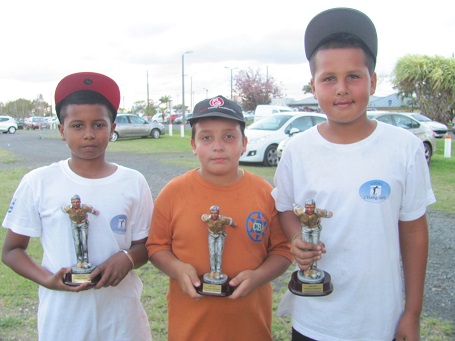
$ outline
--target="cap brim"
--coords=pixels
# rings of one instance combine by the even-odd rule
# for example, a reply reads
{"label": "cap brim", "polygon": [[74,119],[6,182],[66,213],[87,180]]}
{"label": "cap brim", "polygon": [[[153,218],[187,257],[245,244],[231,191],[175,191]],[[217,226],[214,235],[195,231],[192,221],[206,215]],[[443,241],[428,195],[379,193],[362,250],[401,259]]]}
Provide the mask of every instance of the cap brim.
{"label": "cap brim", "polygon": [[224,118],[237,121],[241,123],[245,123],[245,120],[243,120],[239,118],[234,117],[231,115],[227,114],[223,112],[213,111],[203,114],[197,115],[197,117],[193,117],[187,120],[189,121],[191,126],[197,121],[200,119],[213,117],[214,118]]}
{"label": "cap brim", "polygon": [[307,59],[309,60],[321,41],[333,34],[338,33],[349,33],[359,38],[367,47],[376,61],[377,52],[378,48],[377,33],[374,25],[370,18],[363,13],[357,10],[349,8],[333,8],[320,13],[313,18],[308,25],[305,34],[305,51]]}

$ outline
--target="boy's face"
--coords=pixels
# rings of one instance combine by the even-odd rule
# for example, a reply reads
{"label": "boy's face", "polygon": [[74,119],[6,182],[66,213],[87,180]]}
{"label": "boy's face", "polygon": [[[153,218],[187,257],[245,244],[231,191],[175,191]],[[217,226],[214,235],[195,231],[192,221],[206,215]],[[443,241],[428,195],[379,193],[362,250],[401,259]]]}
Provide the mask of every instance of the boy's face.
{"label": "boy's face", "polygon": [[233,179],[237,179],[239,158],[246,149],[247,142],[247,138],[242,136],[240,125],[237,121],[233,120],[220,118],[214,119],[206,118],[208,119],[200,119],[195,125],[195,137],[191,141],[193,154],[197,155],[201,165],[200,171],[202,176],[207,179],[215,182],[222,181],[228,182]]}
{"label": "boy's face", "polygon": [[111,136],[115,128],[115,123],[111,123],[108,110],[105,105],[79,104],[70,104],[67,109],[67,114],[64,120],[64,123],[59,125],[59,130],[62,136],[62,140],[66,141],[71,151],[72,159],[91,160],[103,157]]}
{"label": "boy's face", "polygon": [[344,124],[354,122],[359,119],[366,119],[365,115],[370,95],[374,95],[376,84],[376,74],[370,75],[365,60],[365,55],[362,49],[358,48],[341,48],[337,49],[318,50],[316,57],[316,69],[311,84],[314,96],[318,101],[322,111],[326,114],[329,121]]}

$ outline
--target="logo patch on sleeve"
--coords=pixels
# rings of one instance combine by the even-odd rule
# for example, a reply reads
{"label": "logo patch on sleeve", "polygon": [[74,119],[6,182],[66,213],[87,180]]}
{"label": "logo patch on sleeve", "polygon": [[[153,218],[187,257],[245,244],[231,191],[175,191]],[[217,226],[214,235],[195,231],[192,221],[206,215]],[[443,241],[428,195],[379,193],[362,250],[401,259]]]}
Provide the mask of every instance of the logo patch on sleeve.
{"label": "logo patch on sleeve", "polygon": [[249,238],[254,242],[262,242],[268,229],[269,225],[265,218],[264,214],[260,212],[252,212],[248,217],[246,223],[246,227]]}

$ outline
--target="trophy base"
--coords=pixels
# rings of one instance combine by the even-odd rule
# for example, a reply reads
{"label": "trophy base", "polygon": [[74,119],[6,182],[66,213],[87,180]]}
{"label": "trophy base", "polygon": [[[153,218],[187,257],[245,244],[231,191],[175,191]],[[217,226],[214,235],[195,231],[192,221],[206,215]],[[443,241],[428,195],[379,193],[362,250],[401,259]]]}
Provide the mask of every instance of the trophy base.
{"label": "trophy base", "polygon": [[92,286],[94,286],[101,278],[101,274],[100,274],[94,278],[95,279],[90,280],[90,275],[96,267],[97,266],[92,266],[89,268],[79,268],[75,266],[73,266],[71,272],[64,275],[63,280],[66,285],[73,286],[78,286],[84,283],[90,283],[87,285]]}
{"label": "trophy base", "polygon": [[223,297],[230,296],[233,292],[235,288],[231,287],[229,284],[229,279],[226,274],[221,274],[220,278],[210,278],[210,274],[206,273],[205,275],[199,277],[202,284],[198,287],[195,287],[197,292],[202,295]]}
{"label": "trophy base", "polygon": [[317,280],[313,279],[310,279],[309,282],[301,281],[298,276],[299,270],[292,273],[291,279],[288,285],[289,290],[295,295],[304,296],[326,296],[332,293],[333,289],[333,286],[331,282],[331,276],[327,272],[320,270],[323,274],[323,276]]}

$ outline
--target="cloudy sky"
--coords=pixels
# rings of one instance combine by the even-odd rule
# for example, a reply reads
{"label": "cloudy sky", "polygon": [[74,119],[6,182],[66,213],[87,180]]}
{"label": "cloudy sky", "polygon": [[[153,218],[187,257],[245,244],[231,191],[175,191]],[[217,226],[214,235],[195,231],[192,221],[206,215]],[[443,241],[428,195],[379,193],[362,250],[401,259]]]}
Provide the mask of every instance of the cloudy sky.
{"label": "cloudy sky", "polygon": [[446,1],[386,0],[379,1],[349,0],[344,1],[324,0],[314,1],[300,0],[261,1],[243,0],[218,1],[214,0],[132,0],[128,1],[110,0],[82,0],[76,1],[54,0],[2,1],[0,25],[1,48],[0,57],[0,103],[22,98],[33,100],[41,93],[47,102],[52,103],[55,87],[60,79],[73,72],[86,71],[105,73],[117,81],[122,93],[121,106],[128,109],[135,101],[147,99],[147,73],[150,99],[156,101],[163,96],[171,96],[175,104],[182,102],[182,54],[188,50],[194,53],[185,55],[185,105],[191,105],[191,88],[193,92],[193,104],[207,96],[230,95],[230,68],[235,69],[259,68],[275,78],[289,98],[300,99],[306,97],[301,90],[303,85],[308,83],[310,76],[303,46],[304,31],[312,17],[323,10],[333,7],[353,7],[366,13],[375,23],[379,38],[379,48],[377,70],[380,82],[377,95],[386,95],[392,92],[387,80],[397,60],[407,54],[422,54],[452,57],[455,51],[455,13]]}

